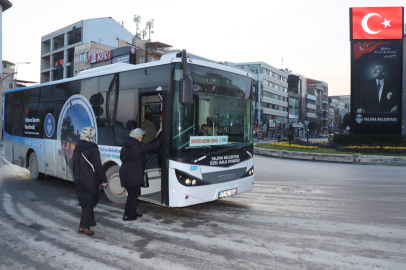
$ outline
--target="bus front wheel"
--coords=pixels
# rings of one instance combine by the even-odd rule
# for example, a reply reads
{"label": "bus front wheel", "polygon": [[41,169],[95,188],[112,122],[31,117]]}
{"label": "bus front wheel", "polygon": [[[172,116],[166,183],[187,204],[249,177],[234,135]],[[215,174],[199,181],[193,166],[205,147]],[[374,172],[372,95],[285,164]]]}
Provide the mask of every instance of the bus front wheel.
{"label": "bus front wheel", "polygon": [[108,185],[107,186],[104,190],[104,192],[109,200],[114,203],[119,204],[125,204],[127,199],[127,196],[126,189],[121,187],[121,184],[119,176],[119,171],[120,167],[117,165],[110,167],[106,172],[107,181]]}
{"label": "bus front wheel", "polygon": [[38,160],[35,152],[33,152],[30,154],[29,161],[29,168],[30,174],[33,180],[36,180],[40,178],[44,178],[45,175],[44,174],[39,172],[38,164]]}

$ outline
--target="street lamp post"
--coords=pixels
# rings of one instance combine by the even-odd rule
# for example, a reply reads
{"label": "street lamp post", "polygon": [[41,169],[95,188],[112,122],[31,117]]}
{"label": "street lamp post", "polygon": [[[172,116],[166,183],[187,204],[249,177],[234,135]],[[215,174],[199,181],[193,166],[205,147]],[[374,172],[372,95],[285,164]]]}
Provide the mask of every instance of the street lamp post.
{"label": "street lamp post", "polygon": [[18,64],[32,64],[29,62],[17,62],[16,67],[15,75],[16,73],[14,80],[15,78],[14,89],[16,88],[17,80],[18,66]]}

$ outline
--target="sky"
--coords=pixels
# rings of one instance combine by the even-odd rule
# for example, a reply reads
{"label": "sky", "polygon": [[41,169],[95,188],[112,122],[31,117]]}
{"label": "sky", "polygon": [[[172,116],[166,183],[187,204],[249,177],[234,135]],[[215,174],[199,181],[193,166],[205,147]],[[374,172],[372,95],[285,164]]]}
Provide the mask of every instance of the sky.
{"label": "sky", "polygon": [[154,18],[154,32],[151,36],[151,41],[158,41],[172,45],[174,49],[185,49],[189,52],[217,61],[225,61],[238,63],[262,61],[277,68],[288,68],[294,73],[301,73],[307,77],[328,83],[330,95],[350,95],[350,52],[349,29],[349,7],[405,6],[406,0],[306,0],[261,0],[239,1],[225,0],[185,1],[151,0],[147,1],[127,0],[108,1],[104,0],[51,0],[8,0],[14,5],[2,14],[3,59],[14,63],[21,62],[28,62],[32,64],[18,64],[18,79],[40,82],[41,37],[66,26],[82,20],[105,17],[110,17],[117,21],[123,22],[126,29],[135,34],[136,26],[133,20],[134,15],[141,15],[140,27],[145,28],[146,22]]}

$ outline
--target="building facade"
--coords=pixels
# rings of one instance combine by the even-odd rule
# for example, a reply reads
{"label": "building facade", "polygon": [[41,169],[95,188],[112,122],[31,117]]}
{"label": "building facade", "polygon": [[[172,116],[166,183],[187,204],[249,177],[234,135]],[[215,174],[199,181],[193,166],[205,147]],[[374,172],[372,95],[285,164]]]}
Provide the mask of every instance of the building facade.
{"label": "building facade", "polygon": [[16,74],[12,74],[15,73],[15,64],[11,62],[4,60],[2,62],[2,71],[1,78],[4,79],[1,84],[1,88],[3,92],[3,93],[8,90],[16,88],[15,87],[15,80]]}
{"label": "building facade", "polygon": [[328,123],[329,127],[328,132],[329,134],[334,133],[336,129],[335,128],[335,109],[333,104],[329,103],[329,108],[328,119]]}
{"label": "building facade", "polygon": [[160,60],[161,56],[171,52],[171,45],[166,44],[159,42],[141,41],[135,38],[132,45],[119,39],[118,48],[98,43],[91,42],[81,45],[75,47],[74,76],[77,76],[81,71],[89,69],[117,63],[137,64],[156,61]]}
{"label": "building facade", "polygon": [[4,60],[3,59],[1,67],[2,73],[0,73],[2,82],[0,84],[1,103],[0,104],[0,134],[1,132],[0,138],[0,142],[2,139],[2,126],[3,110],[4,94],[7,90],[14,89],[15,85],[15,64],[11,62]]}
{"label": "building facade", "polygon": [[268,132],[269,136],[275,136],[276,133],[285,132],[285,126],[289,123],[288,112],[288,73],[283,70],[278,69],[264,62],[247,62],[243,63],[237,63],[234,65],[238,68],[249,71],[254,74],[257,74],[258,85],[257,86],[257,95],[258,100],[256,104],[255,115],[254,120],[257,126],[262,126],[265,124],[268,128]]}
{"label": "building facade", "polygon": [[350,103],[350,97],[349,95],[346,95],[342,96],[330,96],[329,99],[330,106],[333,107],[334,111],[334,124],[333,122],[335,132],[340,132],[345,131],[347,127],[343,125],[344,116],[348,113],[350,113],[351,104]]}
{"label": "building facade", "polygon": [[[289,70],[285,70],[289,72],[288,79],[289,108],[289,123],[293,123],[292,124],[293,129],[296,136],[305,136],[306,132],[305,130],[306,126],[306,101],[307,85],[307,81],[305,76],[301,74],[294,74]],[[293,99],[293,101],[290,100]]]}
{"label": "building facade", "polygon": [[328,104],[328,84],[325,82],[309,78],[307,78],[307,83],[306,106],[306,122],[308,123],[312,122],[312,121],[316,123],[316,129],[315,134],[327,134],[329,129],[328,120],[329,105]]}
{"label": "building facade", "polygon": [[[91,41],[87,43],[79,45],[74,47],[74,76],[77,76],[78,73],[84,70],[103,65],[104,61],[109,61],[111,58],[111,50],[115,49],[116,47],[111,46]],[[92,64],[92,60],[88,61],[91,56],[95,56],[91,58],[95,58],[95,60]],[[96,56],[100,56],[98,61]]]}
{"label": "building facade", "polygon": [[96,18],[98,19],[83,20],[70,25],[46,35],[41,38],[41,75],[40,82],[42,83],[75,76],[74,62],[75,56],[75,47],[81,45],[89,43],[97,43],[109,46],[114,48],[118,47],[118,38],[131,44],[133,36],[131,33],[111,18]]}

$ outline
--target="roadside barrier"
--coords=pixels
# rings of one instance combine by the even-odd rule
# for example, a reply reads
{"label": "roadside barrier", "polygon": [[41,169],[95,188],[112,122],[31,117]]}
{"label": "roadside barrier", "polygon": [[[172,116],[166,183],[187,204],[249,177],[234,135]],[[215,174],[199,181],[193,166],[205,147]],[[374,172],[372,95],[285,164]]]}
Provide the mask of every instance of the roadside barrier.
{"label": "roadside barrier", "polygon": [[329,154],[309,153],[292,151],[282,150],[274,150],[254,147],[254,154],[286,159],[291,159],[313,161],[327,162],[338,163],[357,164],[362,165],[378,165],[401,166],[406,166],[406,157],[384,156],[373,155],[351,154]]}

